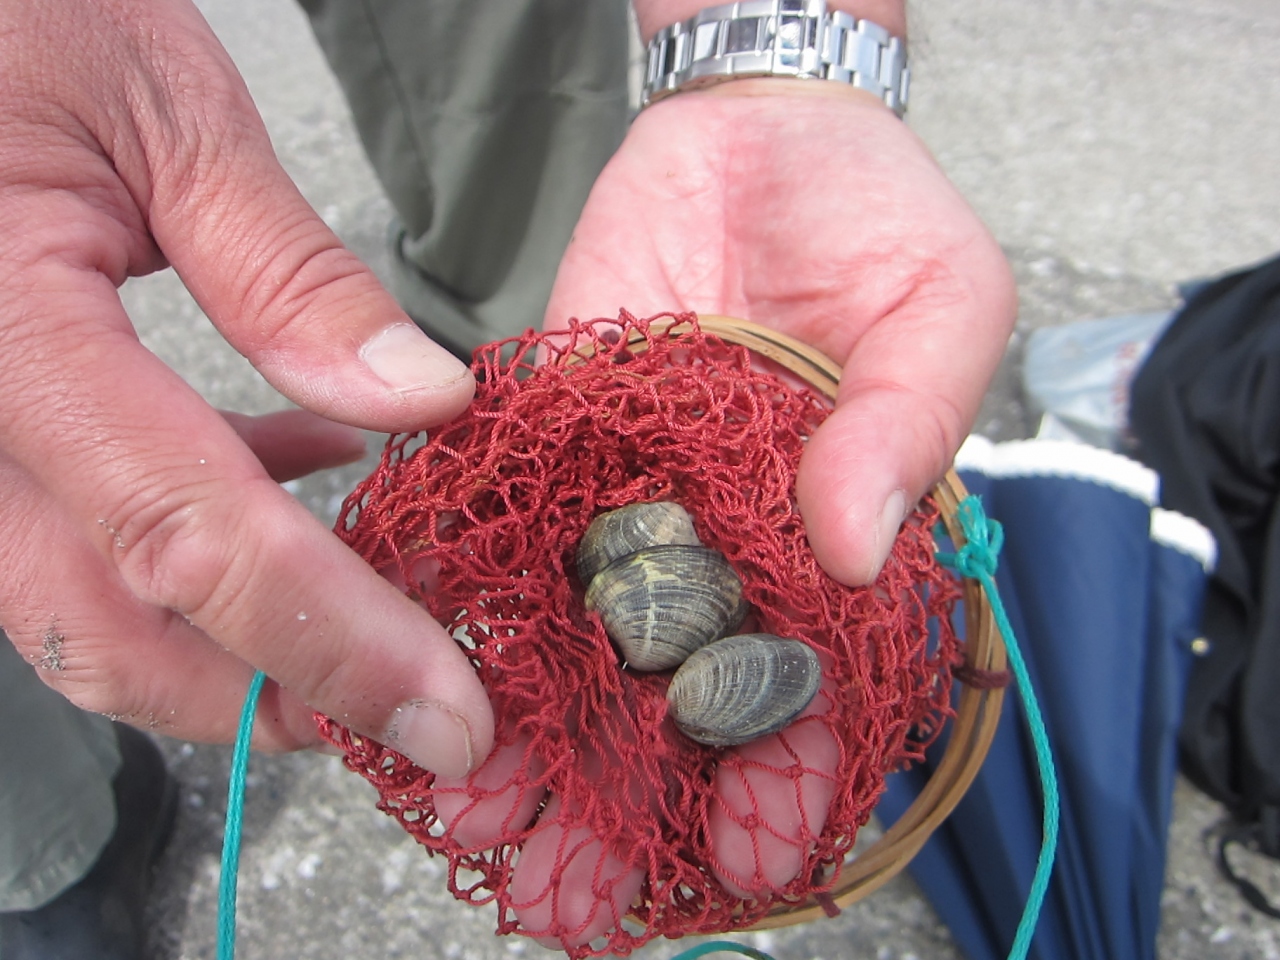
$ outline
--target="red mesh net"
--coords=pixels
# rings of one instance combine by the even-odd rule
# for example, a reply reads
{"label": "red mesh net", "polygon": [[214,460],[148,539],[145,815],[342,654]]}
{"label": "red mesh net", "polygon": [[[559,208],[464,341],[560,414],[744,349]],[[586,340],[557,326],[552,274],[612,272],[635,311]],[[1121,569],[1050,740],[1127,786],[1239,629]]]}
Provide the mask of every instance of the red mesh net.
{"label": "red mesh net", "polygon": [[[450,629],[484,681],[499,722],[495,752],[470,782],[439,779],[388,748],[321,718],[322,731],[381,795],[379,805],[429,850],[448,857],[450,891],[468,904],[496,903],[498,929],[556,941],[575,957],[627,951],[654,937],[742,929],[773,908],[830,891],[890,772],[918,758],[948,717],[951,674],[962,656],[951,622],[960,587],[934,560],[936,507],[928,500],[909,518],[875,586],[846,588],[822,573],[808,547],[792,489],[804,444],[829,411],[823,399],[767,370],[744,349],[703,334],[690,314],[671,327],[623,314],[620,321],[575,323],[563,337],[526,336],[478,351],[476,400],[464,416],[427,434],[393,436],[376,471],[351,494],[338,525],[338,535]],[[802,640],[819,652],[825,679],[810,709],[780,734],[735,749],[704,747],[684,737],[665,715],[669,673],[642,674],[623,667],[596,614],[586,611],[574,561],[578,541],[594,516],[627,503],[676,500],[691,514],[702,542],[723,552],[740,576],[753,613],[744,627]]]}

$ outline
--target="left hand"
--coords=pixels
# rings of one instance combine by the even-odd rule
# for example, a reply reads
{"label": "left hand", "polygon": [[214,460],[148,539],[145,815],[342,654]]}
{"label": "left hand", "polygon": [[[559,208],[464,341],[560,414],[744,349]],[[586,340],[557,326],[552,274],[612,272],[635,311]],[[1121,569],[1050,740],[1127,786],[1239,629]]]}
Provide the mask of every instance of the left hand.
{"label": "left hand", "polygon": [[[676,310],[728,315],[760,322],[817,347],[844,367],[836,409],[810,441],[797,477],[797,495],[814,555],[832,577],[851,586],[875,580],[906,513],[944,472],[971,425],[1015,318],[1012,276],[998,247],[916,137],[874,97],[833,84],[766,79],[737,81],[699,93],[681,93],[643,112],[593,189],[558,274],[547,314],[547,328],[562,328],[568,318],[616,317],[621,307],[638,316]],[[599,842],[582,844],[560,882],[558,906],[531,864],[568,841],[571,849],[585,838],[549,829],[538,833],[539,857],[526,850],[513,882],[520,919],[529,929],[577,928],[566,946],[591,940],[625,912],[641,878],[640,867],[627,868]],[[717,807],[710,826],[720,881],[736,893],[767,895],[795,878],[806,836],[781,841],[767,828],[747,830]],[[743,774],[721,772],[715,785],[724,804],[745,816],[751,803],[773,825],[803,823],[820,832],[830,798],[829,780],[808,774],[795,781],[747,764]],[[808,724],[787,737],[805,767],[832,769],[840,751],[825,728]],[[738,748],[744,759],[787,766],[791,763],[775,736]],[[602,877],[615,880],[612,906],[594,904],[589,890]],[[471,842],[485,835],[484,817],[469,818]],[[501,747],[489,762],[499,766],[511,759]],[[826,709],[822,695],[810,710]]]}

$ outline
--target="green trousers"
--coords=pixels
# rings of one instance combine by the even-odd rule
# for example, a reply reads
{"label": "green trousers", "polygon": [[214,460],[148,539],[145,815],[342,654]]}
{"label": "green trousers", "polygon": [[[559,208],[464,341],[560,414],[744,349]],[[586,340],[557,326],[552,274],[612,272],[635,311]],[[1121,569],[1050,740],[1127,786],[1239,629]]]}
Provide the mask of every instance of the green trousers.
{"label": "green trousers", "polygon": [[0,634],[0,728],[6,732],[0,739],[0,911],[28,910],[44,905],[88,872],[115,829],[115,808],[112,781],[121,763],[116,737],[108,718],[82,711],[44,684],[31,667]]}
{"label": "green trousers", "polygon": [[626,0],[300,0],[350,103],[364,147],[398,216],[392,231],[394,268],[393,291],[408,313],[439,340],[465,356],[478,345],[540,327],[556,269],[593,181],[623,138],[628,118],[627,72],[628,36]]}
{"label": "green trousers", "polygon": [[[397,214],[391,229],[395,266],[394,291],[412,317],[445,344],[464,355],[482,344],[540,326],[558,263],[594,179],[622,139],[628,117],[626,0],[300,0],[349,100],[363,143]],[[0,912],[41,907],[87,873],[115,828],[112,781],[121,763],[110,721],[81,711],[43,685],[35,670],[0,636],[0,792]]]}

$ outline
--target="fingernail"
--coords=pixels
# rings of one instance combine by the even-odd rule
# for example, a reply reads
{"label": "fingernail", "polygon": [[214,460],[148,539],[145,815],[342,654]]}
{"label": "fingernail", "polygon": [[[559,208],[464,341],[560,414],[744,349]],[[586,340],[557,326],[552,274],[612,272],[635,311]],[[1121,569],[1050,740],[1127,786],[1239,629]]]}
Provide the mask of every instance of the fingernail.
{"label": "fingernail", "polygon": [[906,514],[905,492],[899,489],[892,492],[887,499],[877,519],[875,530],[876,536],[871,567],[865,582],[870,583],[877,578],[892,549]]}
{"label": "fingernail", "polygon": [[395,390],[404,391],[439,387],[454,383],[468,375],[468,368],[449,352],[432,341],[412,323],[400,323],[388,327],[367,341],[359,352],[361,358],[373,373]]}
{"label": "fingernail", "polygon": [[470,729],[462,717],[438,704],[421,700],[412,700],[397,708],[387,735],[390,745],[423,768],[446,777],[462,777],[471,772],[474,761]]}

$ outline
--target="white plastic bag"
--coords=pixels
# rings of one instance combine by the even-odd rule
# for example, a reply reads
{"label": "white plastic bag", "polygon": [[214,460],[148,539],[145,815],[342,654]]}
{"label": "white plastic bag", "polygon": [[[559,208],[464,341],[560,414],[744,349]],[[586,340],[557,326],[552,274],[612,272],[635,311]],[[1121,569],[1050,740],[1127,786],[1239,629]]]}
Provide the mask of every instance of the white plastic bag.
{"label": "white plastic bag", "polygon": [[1129,447],[1127,431],[1130,382],[1155,342],[1173,317],[1172,311],[1126,315],[1090,320],[1034,330],[1028,337],[1023,366],[1023,384],[1030,413],[1041,416],[1037,437],[1045,439],[1071,440],[1121,452]]}

